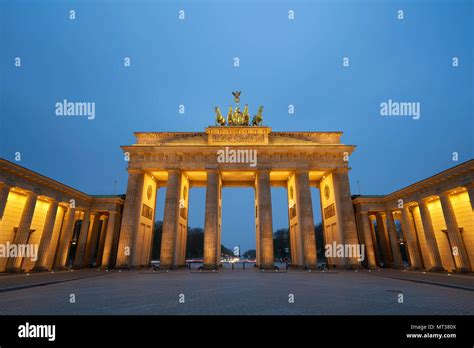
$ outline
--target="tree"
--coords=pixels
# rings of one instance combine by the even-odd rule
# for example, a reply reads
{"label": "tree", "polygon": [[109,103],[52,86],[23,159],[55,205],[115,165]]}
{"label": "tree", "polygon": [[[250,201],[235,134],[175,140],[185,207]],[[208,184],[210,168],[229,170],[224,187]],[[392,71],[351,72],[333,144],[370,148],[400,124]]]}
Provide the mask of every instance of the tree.
{"label": "tree", "polygon": [[222,243],[221,246],[221,255],[228,256],[235,256],[233,250],[226,248]]}
{"label": "tree", "polygon": [[158,260],[160,257],[161,246],[162,232],[163,222],[161,221],[156,221],[154,225],[154,231],[152,249],[152,260]]}
{"label": "tree", "polygon": [[325,244],[322,221],[316,225],[315,226],[315,235],[317,250],[317,256],[318,260],[323,261],[321,260],[326,260],[325,253]]}
{"label": "tree", "polygon": [[253,259],[256,258],[256,251],[255,249],[251,249],[246,251],[245,251],[242,256],[245,258],[249,259]]}
{"label": "tree", "polygon": [[[274,258],[283,258],[291,256],[290,236],[289,229],[285,228],[281,228],[274,232]],[[314,226],[316,244],[317,248],[317,254],[318,260],[325,260],[325,246],[323,228],[322,223],[319,223]]]}
{"label": "tree", "polygon": [[201,228],[192,228],[188,230],[186,245],[186,258],[203,258],[204,238],[204,230]]}
{"label": "tree", "polygon": [[273,236],[274,242],[274,257],[277,258],[282,258],[289,257],[290,255],[289,229],[284,229],[284,228],[276,231]]}

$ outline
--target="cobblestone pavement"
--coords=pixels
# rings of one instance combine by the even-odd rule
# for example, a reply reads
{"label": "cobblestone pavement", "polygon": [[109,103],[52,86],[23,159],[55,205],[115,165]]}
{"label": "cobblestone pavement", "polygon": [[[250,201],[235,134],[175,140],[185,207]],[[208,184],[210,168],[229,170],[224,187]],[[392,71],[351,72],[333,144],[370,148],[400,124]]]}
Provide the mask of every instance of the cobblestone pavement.
{"label": "cobblestone pavement", "polygon": [[96,269],[79,270],[47,272],[29,273],[9,274],[3,273],[0,277],[0,292],[9,291],[19,288],[31,287],[66,281],[71,281],[77,279],[82,279],[88,277],[93,277],[106,275],[109,273],[104,271],[101,272]]}
{"label": "cobblestone pavement", "polygon": [[[474,314],[474,291],[385,277],[401,277],[408,272],[394,271],[369,272],[365,270],[353,271],[307,272],[301,271],[261,272],[251,268],[246,270],[238,269],[227,269],[214,273],[183,270],[169,272],[123,271],[112,270],[102,277],[91,277],[92,271],[71,272],[76,277],[84,275],[81,279],[0,293],[0,314],[180,314],[222,314],[226,315],[239,314],[247,315],[256,314],[268,315],[303,314],[324,315],[337,314],[401,314],[405,315],[424,314]],[[455,282],[469,288],[474,276],[442,275],[444,283]],[[0,277],[0,288],[7,280],[9,286],[22,283],[27,275]],[[439,275],[426,274],[410,272],[410,279],[437,280]],[[36,281],[52,279],[52,274],[34,275]],[[70,303],[70,294],[75,294],[76,303]],[[399,294],[403,294],[403,303],[399,303]]]}

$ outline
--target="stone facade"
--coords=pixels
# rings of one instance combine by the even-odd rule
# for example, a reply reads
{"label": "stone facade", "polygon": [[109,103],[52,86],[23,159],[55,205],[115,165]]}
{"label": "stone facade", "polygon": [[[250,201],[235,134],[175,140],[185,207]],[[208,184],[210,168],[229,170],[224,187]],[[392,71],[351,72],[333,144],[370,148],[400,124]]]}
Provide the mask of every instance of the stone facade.
{"label": "stone facade", "polygon": [[204,269],[218,269],[221,261],[222,188],[227,187],[252,187],[255,192],[256,263],[260,269],[273,269],[274,259],[271,186],[286,187],[292,267],[311,269],[318,267],[311,189],[319,189],[325,245],[365,246],[363,261],[355,255],[328,255],[327,262],[330,267],[384,267],[471,272],[474,265],[474,228],[472,208],[474,196],[473,171],[474,161],[470,161],[386,196],[351,196],[348,160],[356,146],[341,144],[341,132],[273,132],[270,127],[208,127],[205,132],[135,133],[136,143],[122,148],[128,159],[128,184],[125,196],[91,196],[0,158],[0,244],[38,244],[38,258],[34,261],[20,256],[0,258],[0,272],[40,271],[73,267],[136,268],[150,264],[157,195],[161,188],[166,188],[160,266],[165,269],[185,266],[189,191],[194,187],[205,187]]}
{"label": "stone facade", "polygon": [[[474,268],[474,217],[473,213],[474,201],[473,193],[474,177],[474,160],[470,160],[419,182],[385,196],[352,196],[362,242],[365,243],[366,255],[366,265],[371,268],[378,267],[409,268],[418,270],[460,272],[472,272]],[[373,220],[375,220],[375,235],[369,230],[374,227]],[[374,255],[379,255],[377,260]]]}
{"label": "stone facade", "polygon": [[[317,258],[311,195],[311,187],[318,187],[325,176],[334,176],[337,187],[330,183],[330,188],[337,201],[337,209],[334,213],[338,220],[333,226],[335,234],[343,236],[342,241],[358,242],[348,179],[348,158],[356,146],[342,144],[340,140],[341,132],[272,132],[271,127],[209,127],[203,132],[151,133],[136,133],[136,144],[121,147],[130,159],[129,164],[130,177],[139,175],[152,178],[154,182],[153,190],[166,187],[166,195],[160,264],[161,268],[183,267],[184,259],[182,252],[184,243],[181,230],[185,232],[187,213],[183,215],[181,205],[187,206],[187,202],[179,192],[198,186],[206,187],[204,254],[204,268],[213,269],[218,268],[220,261],[221,191],[223,187],[252,187],[255,191],[255,216],[257,256],[256,260],[257,266],[263,269],[273,269],[274,261],[271,186],[285,187],[293,194],[288,196],[292,267],[317,268]],[[127,246],[131,246],[129,233],[141,233],[138,229],[129,227],[129,220],[136,221],[143,212],[128,207],[128,202],[141,202],[141,191],[133,189],[139,180],[134,178],[129,183],[124,210],[124,216],[119,253]],[[141,267],[147,264],[123,256],[122,267]],[[224,150],[228,153],[233,151],[247,160],[227,158],[224,162],[218,157]],[[360,263],[352,258],[339,263],[345,267],[360,267]],[[249,152],[255,155],[255,162],[248,161]]]}
{"label": "stone facade", "polygon": [[63,184],[0,158],[0,244],[4,246],[12,245],[37,245],[37,260],[30,257],[0,257],[0,272],[43,271],[57,269],[91,267],[108,267],[114,263],[119,234],[118,228],[125,196],[90,196]]}

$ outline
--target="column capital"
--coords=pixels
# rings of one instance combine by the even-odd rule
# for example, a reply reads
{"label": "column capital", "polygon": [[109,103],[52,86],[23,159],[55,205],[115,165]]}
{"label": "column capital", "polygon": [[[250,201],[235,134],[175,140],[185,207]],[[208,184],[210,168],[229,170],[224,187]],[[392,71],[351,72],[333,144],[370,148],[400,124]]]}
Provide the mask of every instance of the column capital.
{"label": "column capital", "polygon": [[336,168],[330,172],[333,172],[331,173],[342,174],[348,174],[351,168],[349,167],[339,167],[341,168]]}
{"label": "column capital", "polygon": [[441,200],[441,197],[448,198],[450,197],[451,193],[450,189],[449,191],[445,191],[441,192],[438,194]]}
{"label": "column capital", "polygon": [[427,204],[429,199],[430,199],[431,196],[426,196],[428,197],[422,197],[417,201],[418,205]]}
{"label": "column capital", "polygon": [[71,203],[67,202],[61,200],[58,200],[58,204],[63,207],[66,208],[70,208],[70,204]]}
{"label": "column capital", "polygon": [[22,189],[21,189],[25,195],[29,196],[27,197],[37,198],[40,194],[38,192]]}
{"label": "column capital", "polygon": [[0,188],[3,188],[1,189],[6,188],[10,189],[15,186],[6,182],[0,182]]}

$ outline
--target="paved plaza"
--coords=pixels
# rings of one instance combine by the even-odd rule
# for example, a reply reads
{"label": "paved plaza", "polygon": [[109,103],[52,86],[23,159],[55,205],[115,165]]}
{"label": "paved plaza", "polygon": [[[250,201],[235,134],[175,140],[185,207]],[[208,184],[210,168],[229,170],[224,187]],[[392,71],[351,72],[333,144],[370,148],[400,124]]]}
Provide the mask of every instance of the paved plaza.
{"label": "paved plaza", "polygon": [[[394,314],[412,315],[417,314],[474,314],[474,278],[470,276],[439,274],[428,274],[388,270],[374,271],[361,270],[357,272],[344,270],[308,272],[300,271],[262,272],[252,268],[227,269],[213,273],[198,272],[197,269],[166,272],[112,270],[108,272],[93,270],[22,275],[5,275],[0,277],[0,315],[33,314],[135,314],[139,315],[156,314],[188,315],[192,314],[255,315],[295,315]],[[403,294],[403,303],[399,303],[399,294]],[[75,303],[70,303],[71,293],[75,298]]]}

